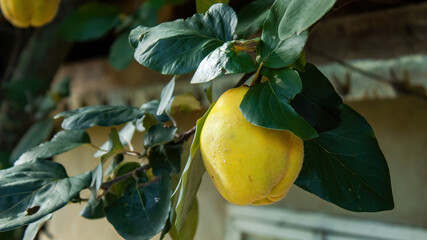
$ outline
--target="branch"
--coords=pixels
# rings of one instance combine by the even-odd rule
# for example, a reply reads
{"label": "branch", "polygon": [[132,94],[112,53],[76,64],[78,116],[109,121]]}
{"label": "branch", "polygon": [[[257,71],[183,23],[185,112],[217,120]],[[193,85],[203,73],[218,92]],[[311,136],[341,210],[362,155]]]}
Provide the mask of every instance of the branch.
{"label": "branch", "polygon": [[[107,190],[104,192],[107,192],[111,186],[112,186],[117,183],[128,179],[135,176],[139,173],[150,168],[151,167],[147,164],[136,169],[123,175],[121,175],[109,181],[105,182],[101,184],[100,189]],[[97,198],[99,198],[106,194],[102,194],[102,195]]]}
{"label": "branch", "polygon": [[196,130],[196,126],[194,126],[189,130],[180,134],[178,138],[177,143],[182,144],[186,141],[194,134]]}
{"label": "branch", "polygon": [[241,79],[234,85],[234,89],[235,88],[242,86],[255,72],[256,71],[248,73],[247,73],[243,75]]}
{"label": "branch", "polygon": [[323,52],[313,49],[311,49],[312,52],[332,61],[334,61],[343,66],[349,69],[362,75],[366,76],[375,81],[386,83],[392,86],[397,93],[409,95],[413,95],[427,102],[427,96],[424,92],[414,90],[408,83],[410,81],[407,79],[397,79],[393,71],[392,73],[391,71],[392,77],[391,79],[384,78],[384,77],[357,67],[346,62],[340,59]]}

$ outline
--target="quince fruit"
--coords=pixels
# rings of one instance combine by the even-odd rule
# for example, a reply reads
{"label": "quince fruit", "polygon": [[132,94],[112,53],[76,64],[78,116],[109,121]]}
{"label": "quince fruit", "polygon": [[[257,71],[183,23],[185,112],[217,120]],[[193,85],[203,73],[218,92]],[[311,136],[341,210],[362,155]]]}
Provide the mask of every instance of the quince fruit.
{"label": "quince fruit", "polygon": [[273,130],[254,125],[248,122],[241,113],[239,106],[249,87],[243,85],[242,87],[230,89],[221,96],[209,114],[201,131],[200,146],[205,167],[217,189],[224,198],[233,204],[242,205],[261,205],[270,204],[280,200],[285,196],[298,176],[302,166],[304,154],[303,141],[288,130]]}
{"label": "quince fruit", "polygon": [[14,26],[24,28],[31,26],[38,27],[42,26],[52,21],[56,15],[60,4],[60,0],[0,0],[0,6],[3,14],[6,19],[11,22]]}

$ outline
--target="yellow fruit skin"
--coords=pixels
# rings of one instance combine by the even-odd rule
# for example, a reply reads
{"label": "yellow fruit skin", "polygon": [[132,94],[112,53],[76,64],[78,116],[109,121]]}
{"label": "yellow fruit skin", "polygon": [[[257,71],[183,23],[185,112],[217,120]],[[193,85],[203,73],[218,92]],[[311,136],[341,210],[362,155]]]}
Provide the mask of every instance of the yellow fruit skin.
{"label": "yellow fruit skin", "polygon": [[249,88],[245,86],[228,90],[220,97],[208,116],[202,130],[200,140],[200,147],[205,167],[217,189],[224,198],[233,204],[242,205],[261,205],[270,204],[280,200],[285,196],[296,179],[302,167],[304,150],[302,140],[289,131],[283,130],[273,130],[253,125],[246,120],[241,113],[239,106],[245,94]]}
{"label": "yellow fruit skin", "polygon": [[56,15],[60,4],[60,0],[0,0],[0,6],[3,14],[6,19],[12,23],[15,27],[25,28],[30,26],[39,27],[51,22]]}

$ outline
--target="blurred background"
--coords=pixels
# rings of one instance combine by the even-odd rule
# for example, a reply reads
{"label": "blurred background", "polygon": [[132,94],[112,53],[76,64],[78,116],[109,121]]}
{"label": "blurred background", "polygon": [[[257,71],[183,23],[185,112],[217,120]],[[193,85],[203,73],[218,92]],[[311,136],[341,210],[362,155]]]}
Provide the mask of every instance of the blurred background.
{"label": "blurred background", "polygon": [[[354,213],[340,208],[294,186],[285,199],[267,207],[233,206],[223,200],[206,174],[198,192],[199,218],[196,240],[234,239],[249,240],[392,240],[427,239],[427,122],[427,1],[417,0],[339,0],[331,12],[312,28],[305,50],[308,62],[316,64],[331,81],[346,103],[362,114],[372,126],[389,165],[395,204],[395,210],[376,213]],[[127,42],[127,36],[132,28],[139,25],[153,26],[161,22],[192,16],[196,11],[195,2],[190,0],[106,1],[63,0],[58,14],[54,21],[44,27],[20,29],[13,27],[0,15],[0,168],[7,168],[26,150],[50,138],[52,133],[60,129],[60,123],[51,119],[55,113],[88,105],[127,105],[138,106],[152,99],[159,98],[161,90],[172,77],[161,75],[140,65],[133,60],[133,50]],[[87,220],[78,215],[84,204],[70,204],[55,214],[40,235],[40,239],[56,239],[63,240],[122,239],[105,219]],[[177,82],[175,94],[191,92],[201,103],[201,110],[175,116],[182,131],[189,130],[209,106],[202,86],[188,84],[192,74],[181,76]],[[70,176],[94,168],[98,163],[93,150],[84,146],[55,158],[65,166]],[[217,98],[240,79],[241,75],[223,77],[214,82],[213,97]],[[101,146],[108,137],[109,129],[97,127],[88,131],[94,144]],[[230,5],[237,11],[250,1],[231,0]],[[0,239],[12,239],[20,234],[16,232],[0,233]],[[141,135],[135,135],[133,146],[142,151]],[[75,12],[83,6],[96,3],[91,7],[85,7],[89,14]],[[92,32],[84,28],[91,25]]]}

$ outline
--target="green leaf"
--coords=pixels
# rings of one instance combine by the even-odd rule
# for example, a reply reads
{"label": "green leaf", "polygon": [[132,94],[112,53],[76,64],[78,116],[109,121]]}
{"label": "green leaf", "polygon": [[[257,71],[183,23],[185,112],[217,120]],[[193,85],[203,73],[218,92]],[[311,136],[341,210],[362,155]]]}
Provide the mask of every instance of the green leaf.
{"label": "green leaf", "polygon": [[70,83],[71,79],[70,76],[66,76],[53,86],[52,90],[52,94],[57,95],[62,98],[64,97],[68,97],[70,94]]}
{"label": "green leaf", "polygon": [[234,41],[229,41],[224,44],[213,51],[205,57],[198,67],[190,83],[202,83],[210,81],[224,74],[247,73],[255,71],[256,69],[255,65],[252,59],[246,52],[242,52],[236,53],[234,46]]}
{"label": "green leaf", "polygon": [[173,240],[190,240],[194,239],[197,228],[199,210],[197,198],[195,198],[192,205],[190,210],[187,215],[184,222],[182,229],[178,232],[174,226],[170,229],[170,234]]}
{"label": "green leaf", "polygon": [[125,32],[120,35],[116,38],[111,46],[109,54],[109,62],[112,67],[118,70],[122,70],[126,68],[126,67],[130,65],[133,59],[133,53],[134,53],[133,49],[130,45],[128,40],[129,32]]}
{"label": "green leaf", "polygon": [[186,93],[176,96],[174,96],[172,100],[170,102],[169,111],[173,114],[177,112],[189,113],[189,112],[201,110],[201,105],[199,101],[190,93]]}
{"label": "green leaf", "polygon": [[76,130],[89,128],[95,126],[109,126],[118,125],[141,118],[145,114],[145,109],[127,106],[111,106],[104,105],[100,106],[90,106],[84,107],[69,111],[64,112],[57,114],[54,118],[64,117],[65,118],[62,123],[62,128],[70,130]]}
{"label": "green leaf", "polygon": [[186,217],[191,208],[201,182],[205,169],[204,164],[201,157],[196,157],[196,153],[197,153],[200,146],[200,135],[204,124],[208,115],[215,104],[214,101],[210,106],[210,107],[204,115],[197,121],[196,125],[196,129],[193,141],[190,150],[190,154],[184,169],[183,170],[178,184],[173,194],[177,200],[176,201],[175,208],[176,216],[174,224],[178,232],[181,231]]}
{"label": "green leaf", "polygon": [[198,13],[204,13],[208,11],[211,6],[217,3],[221,3],[228,4],[229,2],[229,0],[196,0],[196,8]]}
{"label": "green leaf", "polygon": [[338,126],[340,120],[342,101],[340,97],[335,91],[332,85],[326,77],[312,64],[307,64],[304,72],[300,72],[300,76],[303,84],[303,89],[301,93],[295,96],[291,103],[292,107],[312,126],[319,132],[330,130]]}
{"label": "green leaf", "polygon": [[301,91],[302,87],[301,79],[296,71],[288,68],[280,71],[278,74],[263,83],[251,87],[245,95],[240,106],[241,111],[246,120],[253,124],[267,128],[274,129],[280,129],[289,130],[299,137],[305,140],[317,137],[317,133],[315,129],[294,110],[290,104],[290,100]]}
{"label": "green leaf", "polygon": [[64,19],[59,29],[59,34],[65,39],[69,41],[83,41],[94,40],[102,37],[119,24],[120,20],[119,19],[120,10],[116,5],[95,2],[91,2],[79,7]]}
{"label": "green leaf", "polygon": [[[114,169],[113,174],[116,177],[123,175],[132,171],[136,169],[141,166],[140,163],[134,162],[122,162]],[[135,179],[131,178],[119,182],[115,184],[111,187],[111,192],[115,194],[118,197],[122,197],[126,190],[131,183],[135,184]]]}
{"label": "green leaf", "polygon": [[158,107],[160,103],[158,100],[153,100],[151,101],[146,103],[142,105],[141,105],[140,109],[144,111],[145,113],[149,113],[153,115],[159,122],[165,122],[169,120],[169,117],[164,113],[160,115],[157,115],[156,113],[158,109]]}
{"label": "green leaf", "polygon": [[177,128],[172,126],[166,127],[163,126],[163,124],[157,124],[149,129],[144,136],[143,142],[145,147],[152,147],[164,144],[169,142],[173,140],[174,139]]}
{"label": "green leaf", "polygon": [[68,177],[64,168],[61,164],[44,160],[35,160],[35,161],[15,166],[11,168],[0,171],[0,231],[7,231],[37,221],[47,215],[63,207],[82,190],[88,187],[91,181],[91,172],[72,177]]}
{"label": "green leaf", "polygon": [[350,211],[363,212],[373,212],[393,209],[394,207],[389,171],[386,160],[379,147],[372,129],[363,117],[346,105],[343,105],[341,117],[342,121],[340,125],[331,131],[320,133],[318,138],[305,142],[305,155],[303,167],[295,184],[304,189],[324,199]]}
{"label": "green leaf", "polygon": [[264,22],[268,15],[269,11],[271,7],[275,0],[256,0],[246,5],[239,11],[238,16],[238,23],[236,33],[239,38],[245,39],[249,37],[258,31],[262,26]]}
{"label": "green leaf", "polygon": [[135,11],[134,16],[134,24],[141,25],[148,27],[152,27],[156,25],[158,22],[158,11],[166,4],[166,0],[148,0],[143,2],[139,8]]}
{"label": "green leaf", "polygon": [[134,57],[140,64],[164,74],[182,74],[191,72],[195,70],[203,59],[211,52],[222,45],[223,43],[231,40],[236,28],[237,22],[237,16],[232,8],[223,4],[214,4],[206,14],[196,14],[185,20],[179,19],[172,22],[168,22],[160,24],[152,28],[148,28],[139,27],[133,30],[130,35],[130,41],[132,46],[136,47]]}
{"label": "green leaf", "polygon": [[208,82],[207,85],[205,83],[204,90],[204,91],[209,102],[212,103],[213,101],[213,93],[212,95],[213,89],[213,84],[212,82]]}
{"label": "green leaf", "polygon": [[14,164],[17,165],[32,161],[38,158],[47,158],[52,157],[57,155],[71,150],[82,145],[91,143],[89,136],[84,130],[64,130],[57,133],[51,140],[31,149],[23,154]]}
{"label": "green leaf", "polygon": [[158,233],[162,231],[168,218],[171,203],[170,199],[171,195],[171,184],[169,176],[167,174],[163,174],[157,182],[151,182],[148,186],[144,187],[133,186],[125,192],[124,196],[110,205],[105,210],[107,219],[122,237],[128,240],[146,240],[150,239]]}
{"label": "green leaf", "polygon": [[23,235],[23,240],[33,240],[36,238],[37,234],[41,228],[45,223],[51,219],[53,214],[49,214],[45,216],[37,221],[30,224],[29,224],[25,230],[24,237]]}
{"label": "green leaf", "polygon": [[281,68],[289,65],[295,62],[299,57],[306,43],[308,35],[308,31],[302,32],[298,34],[295,34],[283,40],[279,38],[278,33],[279,22],[286,10],[287,9],[289,0],[285,0],[281,1],[275,1],[263,26],[263,30],[260,44],[257,46],[264,65],[265,66],[273,68]]}
{"label": "green leaf", "polygon": [[90,219],[97,219],[105,217],[105,214],[103,206],[103,202],[102,200],[98,200],[96,199],[96,195],[91,194],[87,203],[84,208],[80,211],[79,215],[85,218]]}
{"label": "green leaf", "polygon": [[33,98],[41,93],[43,90],[48,89],[48,85],[47,81],[39,78],[31,77],[26,77],[12,82],[7,82],[2,85],[6,98],[13,100],[20,104],[24,105],[28,103],[29,97]]}
{"label": "green leaf", "polygon": [[157,146],[151,149],[150,150],[148,156],[149,163],[153,170],[154,175],[160,175],[163,171],[167,172],[171,174],[177,174],[180,172],[181,158],[182,148],[181,144],[172,143],[168,143],[163,145]]}
{"label": "green leaf", "polygon": [[13,150],[10,157],[10,162],[12,163],[16,161],[23,153],[32,148],[35,147],[46,140],[51,132],[53,127],[53,119],[47,119],[45,120],[41,120],[37,122],[33,125],[31,127],[20,140],[16,146]]}
{"label": "green leaf", "polygon": [[279,37],[282,39],[287,39],[295,34],[299,34],[307,29],[318,20],[326,13],[330,10],[336,1],[337,0],[319,0],[315,1],[307,0],[285,0],[282,2],[287,2],[288,6],[280,21],[279,28]]}
{"label": "green leaf", "polygon": [[[126,124],[118,133],[121,145],[124,146],[128,145],[131,141],[135,132],[136,128],[134,124],[135,123],[130,122]],[[108,151],[112,148],[111,144],[113,143],[109,140],[108,140],[99,148],[103,150],[99,150],[93,155],[95,158],[100,157],[106,153],[106,151]]]}
{"label": "green leaf", "polygon": [[161,97],[160,101],[156,114],[159,115],[163,114],[172,98],[174,89],[175,87],[175,77],[173,77],[169,83],[164,87],[161,93]]}
{"label": "green leaf", "polygon": [[294,69],[300,72],[304,72],[305,71],[305,67],[307,63],[306,60],[305,51],[302,51],[298,59],[293,63],[289,66],[289,67]]}

